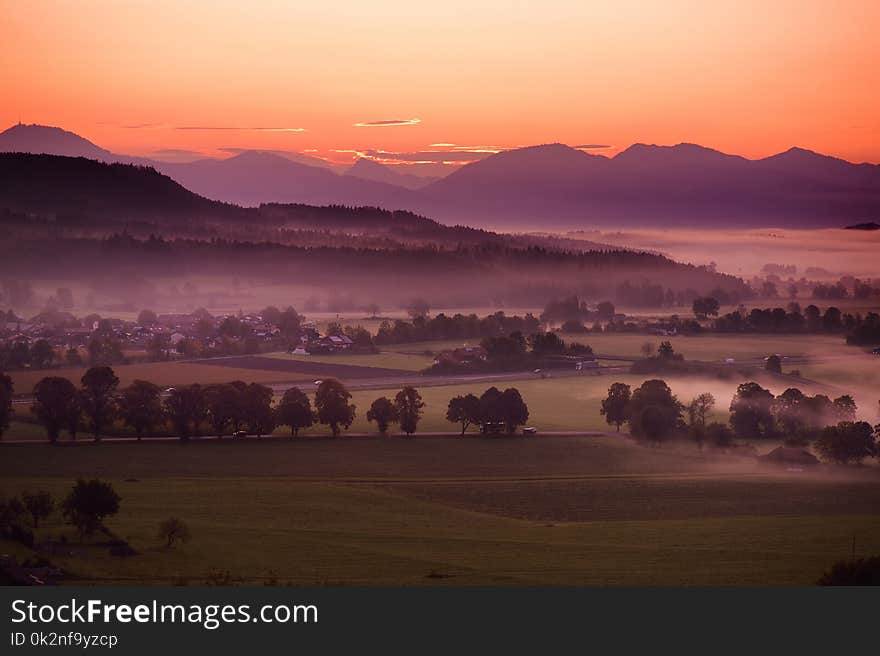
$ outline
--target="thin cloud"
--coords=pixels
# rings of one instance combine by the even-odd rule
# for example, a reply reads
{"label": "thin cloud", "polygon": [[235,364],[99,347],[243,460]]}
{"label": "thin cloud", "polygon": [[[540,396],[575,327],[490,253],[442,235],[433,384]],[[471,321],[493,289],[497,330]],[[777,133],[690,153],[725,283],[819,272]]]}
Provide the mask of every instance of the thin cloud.
{"label": "thin cloud", "polygon": [[417,118],[413,118],[411,119],[398,119],[363,122],[355,123],[354,127],[383,127],[402,126],[415,125],[421,123],[421,119]]}
{"label": "thin cloud", "polygon": [[594,150],[609,149],[614,147],[610,145],[586,144],[584,145],[577,145],[571,147],[579,150]]}
{"label": "thin cloud", "polygon": [[495,154],[496,151],[478,150],[456,150],[452,151],[430,150],[411,152],[395,152],[369,149],[361,152],[361,156],[383,162],[432,163],[441,163],[460,164],[466,162],[477,161]]}
{"label": "thin cloud", "polygon": [[209,131],[244,131],[267,132],[292,132],[297,133],[306,131],[306,128],[296,127],[251,127],[229,126],[175,126],[174,130],[196,131],[200,130]]}
{"label": "thin cloud", "polygon": [[182,156],[201,156],[205,154],[199,151],[183,149],[167,148],[165,149],[153,150],[153,154],[157,155],[181,157]]}

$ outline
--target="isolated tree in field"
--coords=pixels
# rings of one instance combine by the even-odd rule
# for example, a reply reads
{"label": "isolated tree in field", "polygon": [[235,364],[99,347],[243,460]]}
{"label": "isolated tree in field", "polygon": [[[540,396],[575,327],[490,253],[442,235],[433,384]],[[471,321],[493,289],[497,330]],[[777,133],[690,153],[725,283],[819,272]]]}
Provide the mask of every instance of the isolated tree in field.
{"label": "isolated tree in field", "polygon": [[34,402],[31,410],[46,429],[49,440],[53,442],[57,441],[60,431],[76,424],[79,420],[80,410],[77,391],[73,384],[66,378],[58,377],[47,377],[40,380],[34,387]]}
{"label": "isolated tree in field", "polygon": [[343,384],[335,379],[330,378],[321,382],[316,392],[315,405],[319,423],[329,425],[334,437],[338,436],[341,427],[348,429],[354,420],[356,407],[350,403],[351,394]]}
{"label": "isolated tree in field", "polygon": [[187,440],[193,435],[198,433],[198,426],[204,418],[207,412],[207,405],[204,390],[198,383],[186,386],[172,388],[164,402],[165,412],[174,429],[181,440]]}
{"label": "isolated tree in field", "polygon": [[276,410],[277,424],[291,426],[291,437],[296,437],[299,430],[312,426],[315,419],[309,398],[303,391],[295,386],[285,391]]}
{"label": "isolated tree in field", "polygon": [[251,383],[245,390],[244,400],[249,431],[260,437],[264,434],[269,434],[275,429],[275,414],[272,406],[273,392],[271,388],[257,383]]}
{"label": "isolated tree in field", "polygon": [[501,417],[508,434],[513,434],[519,426],[525,425],[529,417],[529,413],[528,408],[517,388],[507,388],[501,395],[500,399]]}
{"label": "isolated tree in field", "polygon": [[8,427],[10,423],[13,412],[12,404],[14,388],[12,378],[9,376],[0,372],[0,439],[2,439],[3,434]]}
{"label": "isolated tree in field", "polygon": [[705,319],[709,316],[717,316],[719,311],[720,305],[718,300],[713,297],[699,297],[693,300],[692,308],[694,315],[699,319]]}
{"label": "isolated tree in field", "polygon": [[781,374],[782,372],[782,363],[780,357],[774,354],[768,357],[765,362],[765,370],[772,373]]}
{"label": "isolated tree in field", "polygon": [[468,427],[473,423],[479,423],[479,398],[472,394],[468,394],[461,396],[456,396],[449,401],[446,417],[449,422],[461,424],[461,435],[463,436]]}
{"label": "isolated tree in field", "polygon": [[117,403],[120,416],[126,425],[134,430],[138,440],[142,439],[145,432],[160,424],[163,420],[160,388],[151,382],[140,380],[135,380],[128,386],[121,390]]}
{"label": "isolated tree in field", "polygon": [[841,422],[834,426],[829,426],[824,429],[820,437],[814,444],[816,450],[824,460],[842,464],[851,463],[860,463],[866,458],[876,455],[878,451],[872,426],[866,422]]}
{"label": "isolated tree in field", "polygon": [[659,442],[668,437],[678,428],[681,418],[683,407],[664,380],[653,379],[644,381],[641,386],[635,389],[630,400],[628,418],[631,433],[637,437],[644,437],[653,442]]}
{"label": "isolated tree in field", "polygon": [[398,409],[394,402],[386,397],[381,397],[374,400],[366,415],[369,422],[376,422],[378,430],[383,435],[387,433],[390,424],[398,422],[400,417]]}
{"label": "isolated tree in field", "polygon": [[710,393],[702,393],[691,401],[688,410],[691,425],[697,423],[705,429],[706,423],[706,417],[715,405],[715,397]]}
{"label": "isolated tree in field", "polygon": [[628,405],[631,398],[631,389],[628,384],[620,383],[614,383],[609,387],[607,396],[601,403],[600,414],[606,417],[606,422],[610,425],[615,424],[619,433],[621,425],[627,420]]}
{"label": "isolated tree in field", "polygon": [[95,440],[100,439],[102,429],[113,420],[116,411],[115,396],[119,381],[112,368],[105,366],[91,367],[82,377],[81,403],[83,411],[90,420]]}
{"label": "isolated tree in field", "polygon": [[653,356],[655,351],[655,345],[651,342],[645,342],[640,346],[640,351],[643,358],[647,359]]}
{"label": "isolated tree in field", "polygon": [[171,548],[175,542],[186,542],[190,540],[191,536],[188,525],[181,520],[175,517],[170,517],[160,523],[158,530],[158,538],[165,540],[165,548]]}
{"label": "isolated tree in field", "polygon": [[[676,354],[672,345],[670,341],[662,341],[657,350],[658,357],[665,360],[669,360],[676,359]],[[677,359],[681,359],[680,357]]]}
{"label": "isolated tree in field", "polygon": [[26,492],[22,494],[22,501],[27,511],[31,516],[34,528],[37,529],[40,521],[49,517],[53,511],[55,504],[52,496],[49,492],[43,491],[33,493]]}
{"label": "isolated tree in field", "polygon": [[110,483],[95,479],[87,481],[80,478],[62,504],[63,513],[70,523],[77,528],[81,539],[85,536],[102,527],[104,519],[117,513],[119,509],[120,498]]}
{"label": "isolated tree in field", "polygon": [[774,434],[775,430],[772,408],[774,400],[772,393],[755,382],[747,382],[739,385],[730,405],[730,422],[737,437],[747,439],[751,438],[768,437]]}

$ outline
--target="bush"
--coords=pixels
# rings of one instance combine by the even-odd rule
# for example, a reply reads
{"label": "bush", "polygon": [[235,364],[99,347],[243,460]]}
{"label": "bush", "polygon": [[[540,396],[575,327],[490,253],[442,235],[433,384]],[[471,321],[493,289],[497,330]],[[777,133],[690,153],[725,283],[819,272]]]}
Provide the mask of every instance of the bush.
{"label": "bush", "polygon": [[827,572],[817,581],[817,585],[826,586],[880,586],[880,557],[874,557],[838,561],[832,566],[831,570]]}

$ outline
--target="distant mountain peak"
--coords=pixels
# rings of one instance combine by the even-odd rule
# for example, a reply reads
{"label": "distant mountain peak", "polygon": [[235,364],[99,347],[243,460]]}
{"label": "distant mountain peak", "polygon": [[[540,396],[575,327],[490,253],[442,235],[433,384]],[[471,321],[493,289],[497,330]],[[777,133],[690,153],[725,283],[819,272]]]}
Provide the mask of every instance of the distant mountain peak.
{"label": "distant mountain peak", "polygon": [[101,160],[111,159],[113,154],[77,134],[58,127],[35,124],[19,123],[0,133],[0,151],[7,152],[23,152],[39,154],[49,154],[78,157],[78,156]]}
{"label": "distant mountain peak", "polygon": [[389,166],[371,159],[360,156],[350,168],[346,171],[344,175],[371,181],[395,185],[412,190],[421,188],[432,182],[436,178],[427,178],[398,171],[395,167]]}

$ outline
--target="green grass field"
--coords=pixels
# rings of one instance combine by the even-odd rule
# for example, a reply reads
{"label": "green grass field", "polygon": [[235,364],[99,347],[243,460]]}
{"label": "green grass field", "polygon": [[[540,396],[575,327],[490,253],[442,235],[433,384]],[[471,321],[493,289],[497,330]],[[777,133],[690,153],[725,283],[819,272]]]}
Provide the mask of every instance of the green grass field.
{"label": "green grass field", "polygon": [[419,371],[431,366],[434,358],[417,354],[409,354],[392,351],[384,351],[374,354],[351,354],[347,353],[333,354],[295,355],[284,352],[269,353],[264,357],[299,362],[314,362],[330,364],[339,364],[402,370],[407,371]]}
{"label": "green grass field", "polygon": [[[231,368],[202,364],[198,362],[154,362],[113,366],[114,371],[119,378],[121,386],[129,385],[135,379],[147,380],[162,386],[182,385],[192,383],[199,383],[203,384],[225,382],[239,378],[248,382],[262,382],[266,383],[296,380],[311,380],[313,376],[287,372]],[[66,367],[58,369],[10,371],[16,394],[29,394],[36,383],[45,376],[59,376],[68,378],[78,386],[82,375],[87,371],[85,367]]]}
{"label": "green grass field", "polygon": [[[5,447],[0,462],[0,496],[45,488],[61,499],[77,476],[97,476],[111,480],[122,498],[121,511],[106,526],[138,551],[130,557],[112,556],[100,536],[82,544],[56,513],[37,533],[38,541],[66,539],[50,558],[69,573],[68,583],[201,583],[228,576],[232,583],[408,585],[661,584],[812,584],[835,560],[849,556],[855,536],[858,554],[880,552],[880,489],[867,472],[810,477],[759,471],[744,460],[641,447],[617,438],[459,439],[360,439],[262,443],[126,444],[74,447]],[[172,515],[184,520],[191,528],[192,541],[166,550],[156,534],[158,523]],[[3,541],[0,551],[27,556],[22,546]]]}

